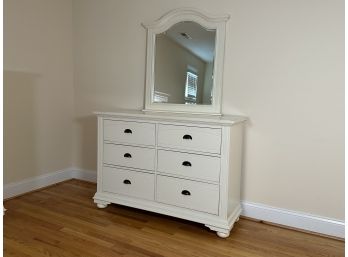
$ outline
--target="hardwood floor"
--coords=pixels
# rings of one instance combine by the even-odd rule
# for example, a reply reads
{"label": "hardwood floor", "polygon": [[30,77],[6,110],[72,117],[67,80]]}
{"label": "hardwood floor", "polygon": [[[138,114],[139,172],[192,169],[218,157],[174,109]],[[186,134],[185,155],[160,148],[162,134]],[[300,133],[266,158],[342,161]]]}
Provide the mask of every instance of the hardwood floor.
{"label": "hardwood floor", "polygon": [[200,224],[126,207],[115,205],[111,205],[104,209],[97,209],[91,198],[96,190],[96,185],[76,180],[71,180],[39,191],[33,192],[7,201],[3,204],[8,209],[4,217],[4,256],[36,257],[47,256],[78,256],[87,257],[91,256],[100,257],[125,256],[140,257],[151,256],[158,257],[162,256],[179,257],[191,256],[204,257],[224,257],[228,256],[237,257],[317,257],[326,256],[335,257],[344,256],[344,242],[243,219],[236,224],[229,238],[225,239],[218,238],[215,233]]}

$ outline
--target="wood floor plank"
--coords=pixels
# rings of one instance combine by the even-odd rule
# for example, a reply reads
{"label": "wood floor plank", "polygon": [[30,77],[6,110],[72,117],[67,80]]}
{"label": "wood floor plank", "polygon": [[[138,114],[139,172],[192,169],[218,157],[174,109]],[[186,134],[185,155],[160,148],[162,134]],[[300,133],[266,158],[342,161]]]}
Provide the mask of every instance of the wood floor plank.
{"label": "wood floor plank", "polygon": [[15,257],[78,257],[111,257],[115,256],[130,257],[257,257],[343,257],[345,242],[341,241],[248,220],[243,218],[236,224],[229,238],[225,239],[218,238],[215,233],[211,231],[201,224],[123,206],[111,205],[104,209],[98,209],[93,202],[92,198],[96,190],[96,184],[75,180],[70,180],[65,182],[8,200],[4,204],[7,211],[4,217],[4,256]]}

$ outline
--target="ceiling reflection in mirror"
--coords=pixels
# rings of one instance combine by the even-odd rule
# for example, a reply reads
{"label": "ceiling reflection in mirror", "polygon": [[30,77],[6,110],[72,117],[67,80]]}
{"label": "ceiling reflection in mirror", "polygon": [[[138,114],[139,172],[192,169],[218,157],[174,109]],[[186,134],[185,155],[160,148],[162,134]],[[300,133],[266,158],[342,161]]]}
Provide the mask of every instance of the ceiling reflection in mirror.
{"label": "ceiling reflection in mirror", "polygon": [[212,99],[213,75],[214,68],[215,42],[216,30],[209,30],[194,22],[187,21],[178,23],[173,26],[163,33],[156,35],[155,47],[154,88],[152,102],[157,103],[186,104],[191,104],[212,105]]}

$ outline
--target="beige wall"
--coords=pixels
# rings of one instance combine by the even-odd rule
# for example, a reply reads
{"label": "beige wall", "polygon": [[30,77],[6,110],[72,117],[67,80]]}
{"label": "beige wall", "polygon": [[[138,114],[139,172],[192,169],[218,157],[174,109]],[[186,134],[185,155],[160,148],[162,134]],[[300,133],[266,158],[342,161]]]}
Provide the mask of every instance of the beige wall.
{"label": "beige wall", "polygon": [[248,201],[340,219],[344,219],[344,194],[343,127],[343,98],[344,4],[343,0],[298,0],[290,1],[268,0],[221,0],[217,1],[201,0],[133,0],[127,1],[105,0],[101,1],[87,0],[74,0],[75,66],[75,98],[76,110],[74,164],[83,168],[96,170],[96,120],[92,112],[98,110],[111,110],[115,108],[141,109],[144,104],[145,54],[146,33],[140,22],[154,20],[173,8],[189,6],[213,13],[229,13],[231,18],[227,25],[225,69],[223,80],[223,112],[244,114],[251,118],[246,131],[242,197]]}
{"label": "beige wall", "polygon": [[185,104],[185,94],[186,74],[188,66],[194,67],[198,75],[197,92],[197,102],[199,105],[202,101],[206,64],[203,60],[199,58],[189,51],[173,41],[162,33],[161,35],[156,36],[155,68],[155,90],[160,92],[169,94],[168,101],[170,103]]}
{"label": "beige wall", "polygon": [[72,163],[72,129],[73,107],[73,66],[72,43],[72,5],[71,0],[4,0],[4,7],[4,94],[4,184],[71,167]]}

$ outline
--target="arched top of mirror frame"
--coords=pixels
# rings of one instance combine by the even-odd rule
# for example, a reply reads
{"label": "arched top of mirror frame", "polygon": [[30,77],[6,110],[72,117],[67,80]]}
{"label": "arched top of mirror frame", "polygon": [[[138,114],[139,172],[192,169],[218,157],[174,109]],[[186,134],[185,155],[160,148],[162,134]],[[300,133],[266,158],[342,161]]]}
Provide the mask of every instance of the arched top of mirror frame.
{"label": "arched top of mirror frame", "polygon": [[[175,9],[165,14],[156,21],[141,24],[147,29],[146,81],[145,94],[145,107],[143,111],[157,111],[198,114],[204,114],[221,115],[222,82],[225,45],[225,26],[230,17],[228,14],[218,15],[213,15],[207,14],[199,10],[192,8],[178,8],[180,9]],[[184,21],[188,21],[195,22],[207,29],[212,29],[216,30],[215,50],[214,70],[213,73],[214,74],[212,94],[212,105],[196,105],[164,103],[157,103],[153,102],[154,91],[155,53],[155,49],[156,35],[165,32],[174,25]]]}

